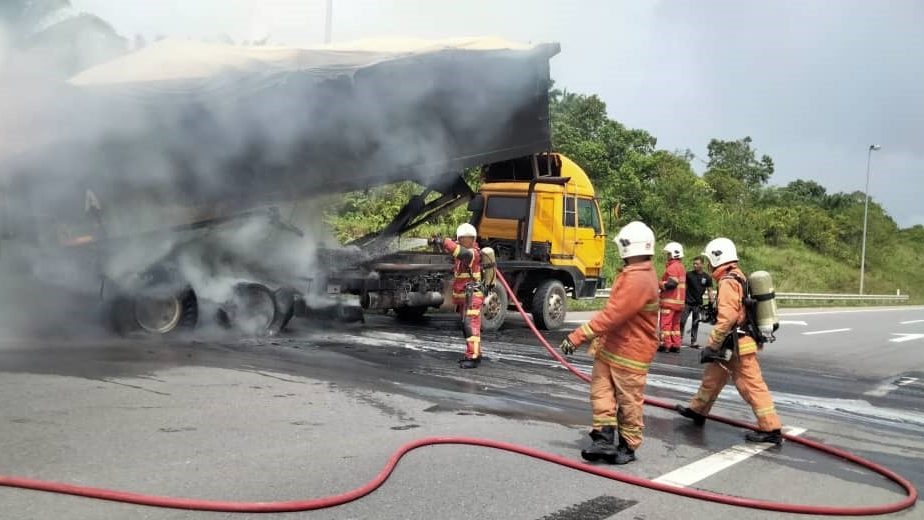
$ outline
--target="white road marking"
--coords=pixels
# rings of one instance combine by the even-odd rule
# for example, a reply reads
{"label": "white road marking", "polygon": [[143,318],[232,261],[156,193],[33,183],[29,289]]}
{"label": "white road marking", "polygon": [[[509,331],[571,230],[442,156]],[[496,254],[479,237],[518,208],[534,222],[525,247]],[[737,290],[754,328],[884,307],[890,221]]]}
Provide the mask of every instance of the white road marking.
{"label": "white road marking", "polygon": [[902,307],[880,308],[849,309],[841,310],[816,311],[804,312],[781,312],[780,317],[817,315],[834,314],[859,313],[868,312],[890,312],[903,311],[924,310],[924,307],[918,306],[911,307]]}
{"label": "white road marking", "polygon": [[781,320],[778,322],[782,325],[785,324],[792,325],[796,325],[807,326],[807,322],[803,321],[787,320]]}
{"label": "white road marking", "polygon": [[869,391],[864,392],[864,395],[879,397],[883,397],[894,391],[898,390],[901,387],[909,385],[916,385],[919,380],[918,378],[906,377],[902,377],[897,380],[886,382]]}
{"label": "white road marking", "polygon": [[898,343],[924,338],[924,333],[911,334],[905,333],[892,333],[892,334],[900,337],[890,339],[889,341]]}
{"label": "white road marking", "polygon": [[896,390],[898,387],[891,382],[887,382],[889,383],[884,383],[871,390],[864,392],[864,395],[876,397],[883,397]]}
{"label": "white road marking", "polygon": [[[757,444],[748,444],[736,445],[687,465],[654,479],[657,482],[678,487],[686,487],[698,482],[772,447],[774,445],[765,443]],[[799,435],[805,432],[806,428],[799,428],[785,427],[784,432],[791,435]]]}
{"label": "white road marking", "polygon": [[920,323],[924,323],[924,319],[920,319],[922,320],[913,320],[900,322],[900,324],[904,325],[909,324]]}
{"label": "white road marking", "polygon": [[801,333],[804,335],[810,335],[821,334],[841,332],[849,331],[852,329],[848,328],[843,328],[839,329],[834,329],[818,331],[807,332]]}

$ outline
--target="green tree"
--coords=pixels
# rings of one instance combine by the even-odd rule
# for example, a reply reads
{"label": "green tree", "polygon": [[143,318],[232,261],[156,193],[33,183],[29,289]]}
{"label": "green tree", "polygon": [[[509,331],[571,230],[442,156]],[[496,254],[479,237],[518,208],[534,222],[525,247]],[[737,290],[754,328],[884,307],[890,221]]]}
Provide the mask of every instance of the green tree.
{"label": "green tree", "polygon": [[826,189],[815,181],[808,181],[799,179],[791,182],[781,190],[785,196],[791,197],[792,202],[802,202],[809,203],[821,206],[825,204],[827,197]]}
{"label": "green tree", "polygon": [[641,199],[641,219],[646,222],[663,238],[701,241],[709,238],[711,225],[711,190],[707,183],[696,175],[689,162],[689,157],[676,153],[659,150],[650,156],[648,167],[651,172],[644,176],[649,179]]}
{"label": "green tree", "polygon": [[724,141],[713,138],[708,145],[708,168],[704,175],[705,180],[711,185],[715,193],[716,200],[722,203],[744,203],[755,194],[768,182],[774,171],[773,160],[765,154],[758,160],[754,151],[751,146],[752,140],[749,136],[735,141]]}

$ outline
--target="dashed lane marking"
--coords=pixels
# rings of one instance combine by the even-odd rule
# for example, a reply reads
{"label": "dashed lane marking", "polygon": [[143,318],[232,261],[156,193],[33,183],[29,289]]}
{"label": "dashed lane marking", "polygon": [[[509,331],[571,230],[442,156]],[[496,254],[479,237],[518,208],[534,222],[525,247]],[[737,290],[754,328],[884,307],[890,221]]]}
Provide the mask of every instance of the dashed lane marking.
{"label": "dashed lane marking", "polygon": [[890,342],[894,342],[899,343],[924,338],[924,333],[916,333],[912,334],[906,333],[891,333],[894,335],[899,337],[889,339]]}
{"label": "dashed lane marking", "polygon": [[804,332],[801,334],[806,335],[811,335],[822,334],[842,332],[849,331],[852,329],[848,328],[842,328],[840,329],[835,329],[816,331],[808,332]]}
{"label": "dashed lane marking", "polygon": [[924,319],[919,319],[921,320],[912,320],[900,322],[901,325],[920,323],[924,323]]}
{"label": "dashed lane marking", "polygon": [[[655,479],[653,481],[678,487],[687,487],[747,459],[774,446],[766,443],[756,444],[748,444],[736,445],[670,472]],[[798,436],[805,432],[806,428],[786,427],[782,429],[787,434]]]}

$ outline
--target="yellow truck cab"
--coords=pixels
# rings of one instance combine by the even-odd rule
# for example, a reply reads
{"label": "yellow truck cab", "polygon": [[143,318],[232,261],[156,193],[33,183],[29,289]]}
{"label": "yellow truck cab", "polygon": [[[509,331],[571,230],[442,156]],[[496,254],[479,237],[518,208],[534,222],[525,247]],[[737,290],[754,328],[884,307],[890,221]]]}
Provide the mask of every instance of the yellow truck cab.
{"label": "yellow truck cab", "polygon": [[[559,327],[564,323],[567,310],[567,298],[593,298],[598,288],[603,286],[601,275],[606,237],[594,189],[586,173],[575,163],[560,153],[534,155],[484,166],[481,189],[468,207],[473,213],[472,222],[479,231],[479,245],[493,247],[497,256],[498,266],[510,282],[519,299],[531,310],[537,326],[547,329]],[[486,330],[495,329],[502,323],[508,300],[502,291],[494,290],[486,299],[483,318]]]}

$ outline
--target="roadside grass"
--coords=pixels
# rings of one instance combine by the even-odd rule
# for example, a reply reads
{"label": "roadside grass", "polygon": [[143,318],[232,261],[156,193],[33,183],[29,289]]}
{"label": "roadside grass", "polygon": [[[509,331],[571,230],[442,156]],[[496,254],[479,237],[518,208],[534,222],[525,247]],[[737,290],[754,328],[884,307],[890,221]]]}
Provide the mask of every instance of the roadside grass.
{"label": "roadside grass", "polygon": [[[760,245],[743,247],[739,251],[742,267],[745,271],[766,270],[773,276],[775,291],[781,293],[794,292],[836,294],[859,294],[859,267],[820,254],[804,246],[790,245],[780,247]],[[887,301],[828,300],[778,300],[779,307],[789,308],[827,306],[840,306],[844,307],[880,305],[924,304],[924,271],[921,267],[924,256],[924,244],[898,243],[885,254],[877,255],[877,261],[868,260],[863,292],[870,295],[895,295],[897,290],[902,294],[909,294],[909,300],[903,302]],[[568,300],[568,309],[574,311],[589,311],[602,309],[607,300],[599,298],[591,300]],[[607,247],[605,271],[607,287],[611,285],[620,263],[613,247]],[[687,253],[684,262],[687,268],[691,269],[692,259],[703,249],[704,244],[684,244]],[[655,264],[659,277],[664,269],[664,259],[656,256]]]}

